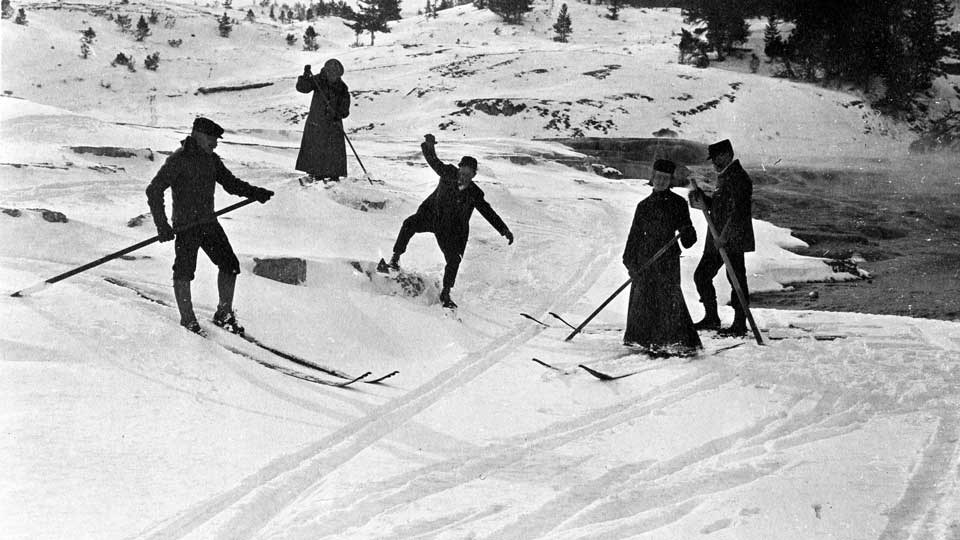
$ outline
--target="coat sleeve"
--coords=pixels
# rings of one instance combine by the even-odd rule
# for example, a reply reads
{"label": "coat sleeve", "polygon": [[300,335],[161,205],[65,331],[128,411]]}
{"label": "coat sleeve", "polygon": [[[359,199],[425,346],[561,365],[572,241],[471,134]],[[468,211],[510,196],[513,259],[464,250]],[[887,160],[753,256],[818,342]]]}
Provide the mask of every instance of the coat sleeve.
{"label": "coat sleeve", "polygon": [[221,159],[217,157],[216,167],[217,171],[217,176],[216,180],[224,189],[227,193],[243,197],[252,197],[257,189],[254,186],[237,178],[226,168]]}
{"label": "coat sleeve", "polygon": [[623,254],[622,259],[624,265],[629,270],[635,269],[636,265],[636,257],[643,234],[640,224],[641,216],[639,204],[635,212]]}
{"label": "coat sleeve", "polygon": [[296,90],[301,93],[309,93],[314,92],[315,86],[311,77],[306,77],[302,75],[298,77],[296,85]]}
{"label": "coat sleeve", "polygon": [[456,177],[456,167],[443,162],[437,157],[434,147],[425,143],[421,143],[421,149],[426,161],[437,174],[441,176],[441,181],[447,177]]}
{"label": "coat sleeve", "polygon": [[505,236],[509,229],[507,226],[491,206],[485,199],[482,192],[474,204],[476,209],[501,236]]}
{"label": "coat sleeve", "polygon": [[688,207],[681,199],[677,205],[676,215],[678,216],[678,229],[681,235],[680,241],[684,248],[689,249],[696,243],[697,239],[696,229],[693,227]]}
{"label": "coat sleeve", "polygon": [[177,176],[176,165],[172,158],[168,158],[148,186],[146,192],[148,203],[155,226],[159,228],[168,224],[165,208],[164,194],[165,190],[171,186],[173,179]]}
{"label": "coat sleeve", "polygon": [[336,95],[336,102],[334,105],[334,109],[338,119],[344,119],[348,117],[350,113],[351,97],[348,89],[344,87],[342,92],[338,92]]}

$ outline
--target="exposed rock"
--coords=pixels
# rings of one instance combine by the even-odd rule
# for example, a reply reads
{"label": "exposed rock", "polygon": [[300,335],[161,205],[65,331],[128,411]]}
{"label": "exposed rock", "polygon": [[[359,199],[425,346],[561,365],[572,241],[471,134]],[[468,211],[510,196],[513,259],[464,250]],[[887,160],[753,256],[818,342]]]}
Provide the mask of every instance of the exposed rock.
{"label": "exposed rock", "polygon": [[68,223],[68,219],[63,213],[46,209],[34,208],[30,208],[31,211],[39,212],[44,220],[48,222],[55,223]]}
{"label": "exposed rock", "polygon": [[132,158],[139,157],[154,161],[154,152],[148,148],[125,148],[109,146],[102,147],[88,146],[73,146],[69,148],[74,152],[80,154],[92,154],[97,156],[101,156],[119,158]]}
{"label": "exposed rock", "polygon": [[670,138],[678,138],[678,133],[668,128],[663,128],[654,132],[653,131],[653,136],[657,137]]}
{"label": "exposed rock", "polygon": [[137,227],[141,226],[144,222],[152,217],[152,214],[148,212],[137,216],[128,220],[127,225],[129,227]]}
{"label": "exposed rock", "polygon": [[3,208],[1,209],[0,209],[3,213],[15,218],[21,217],[22,213],[19,209],[11,208]]}
{"label": "exposed rock", "polygon": [[306,280],[306,261],[299,258],[272,258],[264,259],[254,258],[254,263],[253,274],[283,283],[294,285],[298,285],[302,283]]}

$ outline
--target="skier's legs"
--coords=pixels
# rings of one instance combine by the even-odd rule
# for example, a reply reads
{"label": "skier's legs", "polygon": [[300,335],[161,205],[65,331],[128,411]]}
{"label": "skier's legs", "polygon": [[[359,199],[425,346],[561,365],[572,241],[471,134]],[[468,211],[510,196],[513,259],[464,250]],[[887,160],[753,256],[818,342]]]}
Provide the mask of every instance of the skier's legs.
{"label": "skier's legs", "polygon": [[240,273],[240,269],[239,262],[229,241],[224,231],[219,223],[214,222],[200,226],[200,246],[207,255],[210,260],[218,267],[221,273],[233,274],[235,276]]}
{"label": "skier's legs", "polygon": [[[734,250],[726,252],[730,261],[734,275],[742,290],[748,307],[749,307],[749,291],[746,278],[745,267],[744,252]],[[731,305],[734,308],[735,314],[734,324],[745,324],[745,312],[734,289],[731,294]],[[733,281],[728,273],[727,278],[731,285],[731,289],[734,288]]]}
{"label": "skier's legs", "polygon": [[194,278],[197,260],[197,256],[200,245],[200,235],[197,227],[177,234],[175,238],[175,260],[173,266],[173,285],[175,298],[180,316],[180,325],[186,325],[197,320],[193,310],[191,291],[191,282]]}
{"label": "skier's legs", "polygon": [[457,242],[448,242],[442,241],[438,236],[438,243],[445,259],[445,268],[443,280],[443,288],[449,295],[449,291],[455,284],[460,264],[462,260],[465,249],[465,243]]}
{"label": "skier's legs", "polygon": [[393,250],[394,256],[397,258],[405,252],[409,242],[416,233],[432,232],[432,221],[429,216],[418,212],[405,219],[397,237]]}
{"label": "skier's legs", "polygon": [[704,306],[705,314],[704,318],[695,325],[698,329],[719,328],[719,319],[717,307],[717,298],[713,280],[719,270],[723,265],[722,259],[717,249],[705,249],[694,274],[694,280],[701,302]]}

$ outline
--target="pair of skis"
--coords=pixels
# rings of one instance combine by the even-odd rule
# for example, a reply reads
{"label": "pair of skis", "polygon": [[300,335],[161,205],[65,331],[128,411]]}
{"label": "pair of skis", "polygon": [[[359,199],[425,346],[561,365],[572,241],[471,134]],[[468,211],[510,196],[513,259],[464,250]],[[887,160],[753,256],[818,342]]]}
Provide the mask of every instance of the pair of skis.
{"label": "pair of skis", "polygon": [[[582,364],[578,364],[578,367],[582,369],[599,380],[604,381],[613,381],[629,377],[648,370],[646,369],[633,371],[622,374],[616,375],[607,374],[589,366]],[[563,370],[552,365],[537,358],[530,359],[536,363],[547,368],[560,373],[568,373]],[[713,356],[737,347],[741,346],[746,342],[740,342],[735,344],[723,347],[709,353],[708,356]],[[694,357],[699,356],[703,355],[695,355]],[[643,354],[641,351],[639,354]]]}
{"label": "pair of skis", "polygon": [[[352,376],[344,372],[314,362],[263,343],[254,337],[244,333],[234,333],[222,330],[225,333],[237,336],[277,357],[282,358],[295,364],[315,370],[337,378],[338,380],[323,378],[259,358],[231,345],[213,339],[213,341],[230,352],[254,361],[265,367],[291,377],[321,385],[344,388],[359,382],[371,384],[377,384],[398,374],[400,371],[393,371],[379,377],[371,378],[372,372],[367,372],[359,376]],[[142,289],[123,280],[107,276],[104,280],[111,284],[131,290],[143,299],[170,308],[175,307],[166,301],[152,295]]]}

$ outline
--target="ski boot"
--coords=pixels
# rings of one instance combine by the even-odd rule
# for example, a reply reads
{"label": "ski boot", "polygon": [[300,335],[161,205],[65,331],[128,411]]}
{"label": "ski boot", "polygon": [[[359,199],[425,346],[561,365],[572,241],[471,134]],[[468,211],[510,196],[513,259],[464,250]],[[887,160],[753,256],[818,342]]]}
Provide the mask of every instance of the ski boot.
{"label": "ski boot", "polygon": [[451,309],[455,309],[459,306],[450,298],[449,289],[443,289],[439,295],[439,299],[443,308]]}
{"label": "ski boot", "polygon": [[234,310],[218,309],[213,318],[212,321],[215,325],[228,331],[234,334],[243,335],[244,333],[244,329],[237,320],[235,312]]}
{"label": "ski boot", "polygon": [[181,324],[185,329],[204,338],[208,337],[207,333],[199,324],[196,320],[194,320]]}

